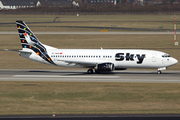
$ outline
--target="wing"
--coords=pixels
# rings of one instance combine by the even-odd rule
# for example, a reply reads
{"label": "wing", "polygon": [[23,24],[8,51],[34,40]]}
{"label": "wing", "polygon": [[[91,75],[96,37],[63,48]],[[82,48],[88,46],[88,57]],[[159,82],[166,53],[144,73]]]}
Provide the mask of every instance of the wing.
{"label": "wing", "polygon": [[72,64],[76,64],[74,66],[78,65],[77,66],[91,67],[93,67],[97,66],[95,65],[99,63],[95,62],[91,62],[77,61],[63,60],[59,60],[57,61],[62,61],[68,63],[69,65]]}

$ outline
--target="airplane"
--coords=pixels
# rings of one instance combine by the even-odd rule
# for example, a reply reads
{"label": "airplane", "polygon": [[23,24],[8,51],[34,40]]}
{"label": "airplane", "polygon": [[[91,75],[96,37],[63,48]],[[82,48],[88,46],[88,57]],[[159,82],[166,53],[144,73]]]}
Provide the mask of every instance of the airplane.
{"label": "airplane", "polygon": [[99,73],[104,71],[125,70],[128,68],[154,68],[158,69],[157,73],[160,74],[162,70],[166,70],[168,66],[176,65],[179,61],[172,57],[171,58],[169,54],[159,51],[151,50],[129,49],[102,49],[104,48],[98,49],[57,49],[57,48],[46,45],[40,42],[38,39],[29,28],[24,21],[18,20],[17,22],[16,20],[17,28],[19,33],[20,39],[22,46],[22,50],[18,51],[20,56],[24,57],[33,61],[35,61],[46,64],[51,65],[63,67],[71,67],[84,68],[88,68],[87,73],[90,74],[94,73]]}

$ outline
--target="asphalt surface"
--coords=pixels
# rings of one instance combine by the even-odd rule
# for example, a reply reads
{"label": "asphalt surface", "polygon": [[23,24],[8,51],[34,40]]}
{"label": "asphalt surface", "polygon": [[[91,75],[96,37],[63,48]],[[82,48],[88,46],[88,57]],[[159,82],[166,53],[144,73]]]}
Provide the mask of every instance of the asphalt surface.
{"label": "asphalt surface", "polygon": [[[174,32],[34,32],[34,34],[58,34],[62,35],[60,34],[76,35],[90,35],[88,34],[92,35],[90,34],[95,35],[174,35]],[[12,32],[14,31],[9,32],[5,31],[1,31],[0,34],[9,34],[7,35],[12,34],[18,34],[18,32]],[[176,32],[176,34],[180,34],[180,32]]]}
{"label": "asphalt surface", "polygon": [[35,70],[27,69],[23,70],[19,69],[11,69],[13,70],[7,69],[9,70],[4,69],[0,69],[0,81],[50,81],[69,82],[124,82],[143,83],[180,83],[180,71],[162,71],[162,74],[157,74],[157,72],[156,70],[152,71],[137,71],[133,70],[117,71],[110,72],[98,74],[88,74],[87,75],[86,70]]}

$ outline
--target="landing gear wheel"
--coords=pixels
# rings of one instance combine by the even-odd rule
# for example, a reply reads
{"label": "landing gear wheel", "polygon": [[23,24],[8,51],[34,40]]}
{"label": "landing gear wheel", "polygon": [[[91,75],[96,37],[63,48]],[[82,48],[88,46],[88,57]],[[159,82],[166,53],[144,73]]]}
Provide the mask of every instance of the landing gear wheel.
{"label": "landing gear wheel", "polygon": [[87,72],[89,74],[93,74],[93,69],[88,69]]}
{"label": "landing gear wheel", "polygon": [[161,71],[159,70],[158,69],[157,74],[161,74]]}

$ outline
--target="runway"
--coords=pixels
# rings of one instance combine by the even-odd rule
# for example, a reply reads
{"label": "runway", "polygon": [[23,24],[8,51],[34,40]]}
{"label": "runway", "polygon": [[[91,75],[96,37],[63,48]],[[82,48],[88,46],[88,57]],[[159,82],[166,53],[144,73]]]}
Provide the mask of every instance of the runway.
{"label": "runway", "polygon": [[[57,35],[55,34],[59,35],[57,34],[62,35],[174,35],[174,32],[34,32],[34,34],[52,34]],[[4,35],[8,35],[12,34],[10,35],[16,34],[16,35],[20,33],[16,32],[13,32],[1,31],[0,34]],[[176,32],[176,34],[180,34],[180,32]]]}
{"label": "runway", "polygon": [[48,81],[67,82],[123,82],[142,83],[180,83],[180,71],[162,71],[162,74],[157,74],[155,70],[153,71],[137,71],[133,70],[119,71],[110,72],[106,73],[96,74],[88,74],[87,75],[86,70],[43,70],[21,69],[14,69],[8,70],[4,69],[0,69],[0,81]]}

